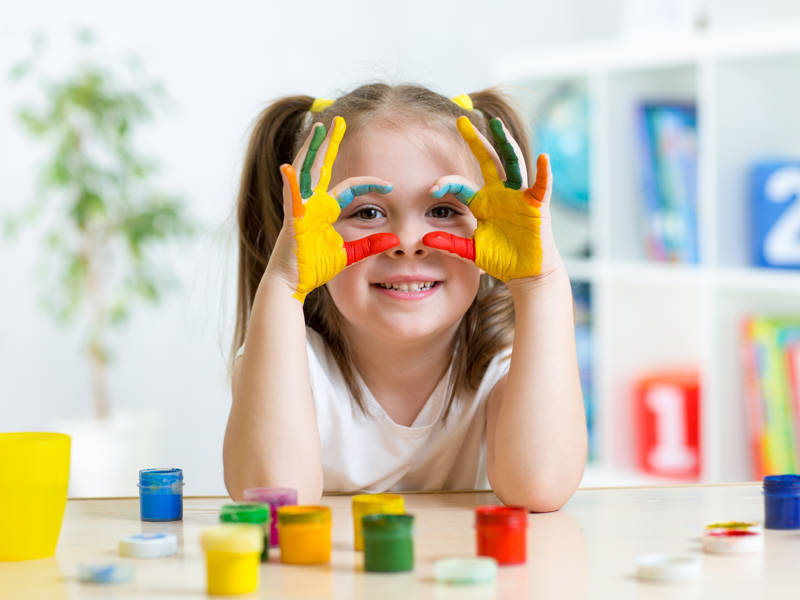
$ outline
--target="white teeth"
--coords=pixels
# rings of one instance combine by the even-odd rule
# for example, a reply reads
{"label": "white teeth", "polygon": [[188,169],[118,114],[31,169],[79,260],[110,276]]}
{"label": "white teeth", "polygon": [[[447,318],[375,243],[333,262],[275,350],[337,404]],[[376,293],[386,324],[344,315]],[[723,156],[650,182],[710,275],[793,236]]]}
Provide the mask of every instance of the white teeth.
{"label": "white teeth", "polygon": [[429,289],[433,286],[434,282],[430,281],[424,282],[396,283],[379,283],[380,286],[386,289],[392,289],[405,292],[412,291],[420,291]]}

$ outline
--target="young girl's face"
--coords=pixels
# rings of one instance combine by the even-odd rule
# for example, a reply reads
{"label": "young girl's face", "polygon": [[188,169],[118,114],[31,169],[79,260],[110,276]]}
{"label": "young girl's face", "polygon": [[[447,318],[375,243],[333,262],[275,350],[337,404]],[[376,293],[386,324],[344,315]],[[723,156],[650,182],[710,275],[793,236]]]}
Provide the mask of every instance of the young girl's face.
{"label": "young girl's face", "polygon": [[376,339],[387,338],[398,341],[416,341],[453,332],[476,295],[481,272],[474,264],[424,245],[421,238],[428,232],[439,230],[470,238],[477,223],[470,210],[450,194],[436,200],[429,195],[437,179],[446,175],[461,175],[482,186],[480,173],[465,144],[458,139],[436,130],[413,126],[403,130],[378,126],[363,129],[352,137],[345,136],[334,166],[331,187],[351,177],[374,176],[390,182],[394,188],[387,194],[375,193],[356,197],[343,211],[334,226],[346,242],[380,232],[391,232],[398,236],[400,244],[390,250],[351,265],[327,284],[331,296],[347,322],[347,327]]}

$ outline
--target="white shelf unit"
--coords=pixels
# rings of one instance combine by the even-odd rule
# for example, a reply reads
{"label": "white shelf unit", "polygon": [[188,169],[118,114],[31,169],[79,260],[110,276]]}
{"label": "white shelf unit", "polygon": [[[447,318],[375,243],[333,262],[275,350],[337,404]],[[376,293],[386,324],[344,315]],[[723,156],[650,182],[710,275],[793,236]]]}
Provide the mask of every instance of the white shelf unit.
{"label": "white shelf unit", "polygon": [[[630,382],[637,373],[662,367],[696,365],[701,375],[702,482],[753,480],[740,355],[739,322],[750,311],[800,315],[800,272],[752,268],[749,259],[747,168],[756,159],[800,156],[800,22],[775,27],[582,45],[512,57],[496,67],[495,80],[515,96],[530,119],[549,92],[567,82],[585,87],[590,103],[590,197],[589,228],[593,252],[590,258],[565,256],[572,279],[591,283],[592,297],[595,461],[587,469],[583,485],[622,485],[660,481],[636,471]],[[700,261],[698,265],[666,264],[649,260],[646,255],[634,109],[643,99],[694,101],[698,112],[698,226]]]}

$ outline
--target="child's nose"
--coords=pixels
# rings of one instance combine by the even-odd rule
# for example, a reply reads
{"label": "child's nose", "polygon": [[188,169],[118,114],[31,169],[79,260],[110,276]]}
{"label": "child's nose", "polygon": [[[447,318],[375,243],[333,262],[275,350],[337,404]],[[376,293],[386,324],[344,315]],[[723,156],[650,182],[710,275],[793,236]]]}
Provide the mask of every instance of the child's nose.
{"label": "child's nose", "polygon": [[415,231],[413,232],[406,231],[397,233],[400,243],[388,251],[389,255],[394,258],[410,257],[423,258],[429,254],[430,249],[422,243],[422,234],[425,232]]}

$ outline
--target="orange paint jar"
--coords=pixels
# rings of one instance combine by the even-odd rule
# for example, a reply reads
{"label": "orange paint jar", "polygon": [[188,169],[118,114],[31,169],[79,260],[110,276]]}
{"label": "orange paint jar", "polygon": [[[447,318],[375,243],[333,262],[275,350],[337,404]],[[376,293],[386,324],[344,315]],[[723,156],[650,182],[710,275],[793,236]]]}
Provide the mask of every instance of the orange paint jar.
{"label": "orange paint jar", "polygon": [[332,517],[330,508],[323,506],[284,506],[279,508],[277,513],[279,533],[279,542],[281,554],[281,562],[289,564],[317,564],[329,562],[331,553],[332,542],[331,537]]}

